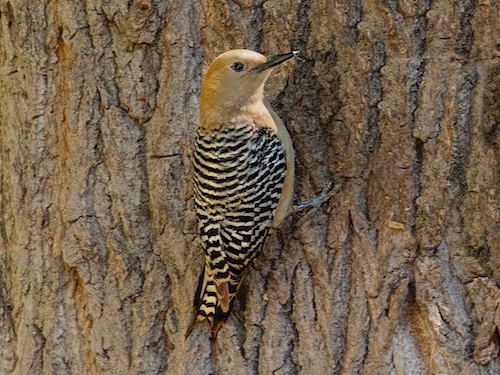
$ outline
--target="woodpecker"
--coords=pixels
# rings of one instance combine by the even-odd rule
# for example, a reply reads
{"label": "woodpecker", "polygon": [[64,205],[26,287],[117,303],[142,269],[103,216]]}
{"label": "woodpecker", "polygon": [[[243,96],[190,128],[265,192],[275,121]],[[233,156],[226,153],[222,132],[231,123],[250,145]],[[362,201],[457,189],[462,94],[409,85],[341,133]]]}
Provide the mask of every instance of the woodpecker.
{"label": "woodpecker", "polygon": [[294,153],[291,139],[286,127],[264,98],[264,86],[271,72],[272,68],[297,55],[298,51],[278,55],[268,58],[254,51],[239,49],[223,53],[212,62],[203,80],[200,101],[200,125],[197,132],[192,155],[194,194],[199,233],[205,256],[205,263],[195,296],[193,320],[186,334],[187,338],[197,321],[209,321],[213,339],[230,314],[232,302],[253,261],[262,248],[270,229],[279,227],[292,208],[294,169]]}

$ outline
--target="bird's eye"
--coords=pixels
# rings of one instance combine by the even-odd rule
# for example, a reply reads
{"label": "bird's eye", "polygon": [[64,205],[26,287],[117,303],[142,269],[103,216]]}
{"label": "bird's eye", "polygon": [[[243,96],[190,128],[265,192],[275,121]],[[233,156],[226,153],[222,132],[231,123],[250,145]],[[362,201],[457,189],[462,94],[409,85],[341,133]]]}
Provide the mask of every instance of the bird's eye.
{"label": "bird's eye", "polygon": [[231,67],[232,70],[236,72],[242,72],[245,68],[245,64],[241,62],[235,62]]}

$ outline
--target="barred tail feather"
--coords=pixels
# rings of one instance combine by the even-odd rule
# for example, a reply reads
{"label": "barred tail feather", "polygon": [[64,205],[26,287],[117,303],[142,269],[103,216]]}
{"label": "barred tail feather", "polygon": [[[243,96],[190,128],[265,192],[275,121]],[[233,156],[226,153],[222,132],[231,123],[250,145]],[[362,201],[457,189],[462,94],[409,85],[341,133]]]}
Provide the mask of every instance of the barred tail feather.
{"label": "barred tail feather", "polygon": [[195,295],[193,306],[193,319],[186,332],[185,339],[189,336],[197,322],[207,320],[212,330],[212,339],[216,338],[218,332],[229,316],[231,311],[232,302],[227,303],[227,308],[223,310],[217,296],[217,289],[210,269],[206,264],[200,277]]}

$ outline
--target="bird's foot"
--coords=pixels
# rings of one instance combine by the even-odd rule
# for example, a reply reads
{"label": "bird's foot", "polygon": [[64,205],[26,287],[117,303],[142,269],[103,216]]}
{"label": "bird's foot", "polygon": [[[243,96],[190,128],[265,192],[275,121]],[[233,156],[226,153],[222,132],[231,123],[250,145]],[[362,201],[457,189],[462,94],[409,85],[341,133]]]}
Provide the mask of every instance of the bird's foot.
{"label": "bird's foot", "polygon": [[303,202],[297,205],[294,205],[292,209],[294,213],[300,212],[309,207],[314,207],[298,220],[295,226],[300,227],[303,223],[311,218],[313,214],[317,212],[321,205],[327,201],[341,189],[343,185],[343,181],[335,185],[332,179],[326,185],[320,194],[308,201]]}

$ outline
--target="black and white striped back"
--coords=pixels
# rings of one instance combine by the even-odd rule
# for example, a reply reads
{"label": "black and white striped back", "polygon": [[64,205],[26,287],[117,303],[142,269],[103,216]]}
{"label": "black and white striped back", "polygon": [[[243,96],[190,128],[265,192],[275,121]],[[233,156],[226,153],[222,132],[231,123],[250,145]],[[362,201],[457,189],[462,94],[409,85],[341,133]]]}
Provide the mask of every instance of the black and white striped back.
{"label": "black and white striped back", "polygon": [[286,157],[283,145],[274,131],[249,125],[237,125],[210,132],[206,132],[200,128],[195,141],[193,158],[194,195],[201,239],[206,253],[206,264],[195,299],[199,315],[225,319],[230,311],[222,312],[218,306],[214,279],[229,281],[229,293],[235,293],[242,278],[251,262],[261,249],[269,230],[281,194],[286,173]]}

